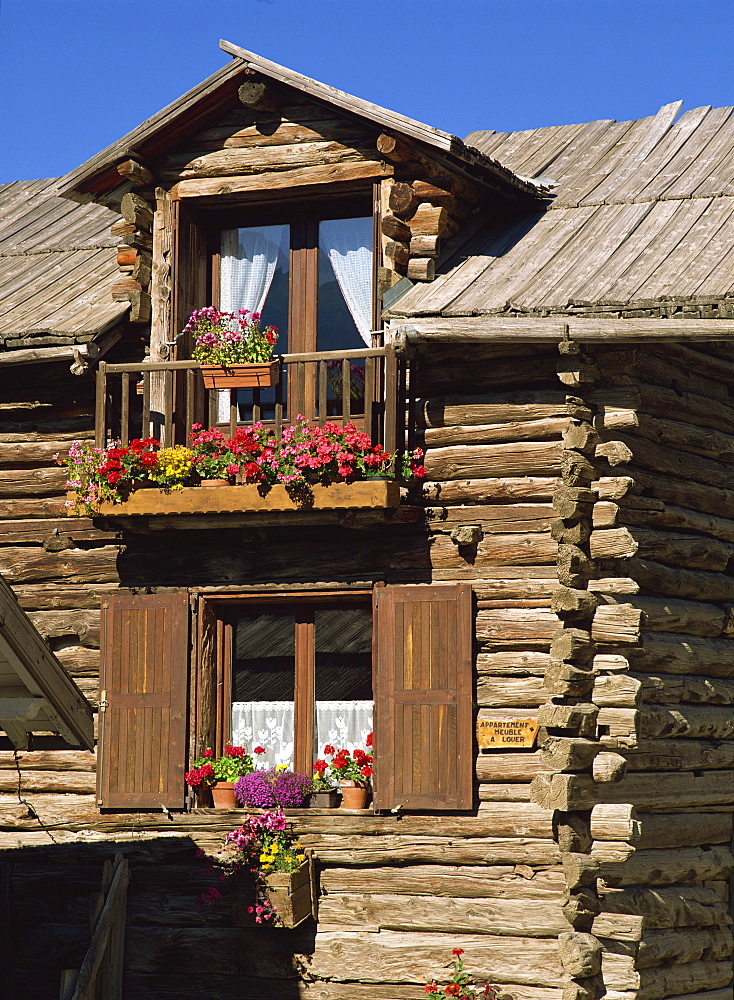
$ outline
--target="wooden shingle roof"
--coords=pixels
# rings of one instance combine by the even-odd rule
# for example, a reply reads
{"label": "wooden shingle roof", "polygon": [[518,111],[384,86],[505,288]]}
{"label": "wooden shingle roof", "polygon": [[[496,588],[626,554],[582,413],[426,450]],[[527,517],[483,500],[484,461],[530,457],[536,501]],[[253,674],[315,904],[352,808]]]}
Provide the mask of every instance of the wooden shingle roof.
{"label": "wooden shingle roof", "polygon": [[87,343],[120,320],[129,308],[129,303],[112,302],[110,295],[111,284],[118,276],[116,261],[116,240],[108,230],[118,217],[104,207],[95,205],[79,206],[59,196],[56,178],[11,183],[0,186],[0,349],[7,351]]}
{"label": "wooden shingle roof", "polygon": [[[509,133],[473,132],[465,140],[520,174],[555,182],[554,197],[545,209],[507,224],[489,223],[449,259],[432,285],[415,287],[396,303],[389,316],[582,315],[595,311],[625,313],[630,310],[718,302],[734,297],[734,108],[697,108],[677,118],[681,105],[672,103],[650,118],[629,122],[602,121]],[[718,315],[734,315],[727,308]]]}

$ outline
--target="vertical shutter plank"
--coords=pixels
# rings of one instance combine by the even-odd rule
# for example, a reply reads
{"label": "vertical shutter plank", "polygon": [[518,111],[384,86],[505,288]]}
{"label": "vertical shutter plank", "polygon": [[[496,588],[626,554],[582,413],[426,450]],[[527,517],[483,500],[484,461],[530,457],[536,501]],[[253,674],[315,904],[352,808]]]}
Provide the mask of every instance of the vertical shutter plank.
{"label": "vertical shutter plank", "polygon": [[183,808],[185,787],[183,779],[187,746],[189,626],[188,594],[184,592],[164,595],[134,596],[123,594],[110,595],[103,606],[102,625],[102,686],[106,692],[108,706],[102,717],[100,733],[100,764],[98,776],[98,802],[102,808]]}
{"label": "vertical shutter plank", "polygon": [[375,804],[378,809],[394,808],[443,810],[471,808],[473,799],[472,604],[470,585],[439,585],[384,586],[375,589],[375,749],[376,755]]}

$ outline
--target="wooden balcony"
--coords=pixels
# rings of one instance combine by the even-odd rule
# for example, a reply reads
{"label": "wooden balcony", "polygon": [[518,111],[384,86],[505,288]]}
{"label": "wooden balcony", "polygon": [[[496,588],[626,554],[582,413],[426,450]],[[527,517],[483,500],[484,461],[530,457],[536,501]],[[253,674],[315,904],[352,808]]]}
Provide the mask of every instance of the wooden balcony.
{"label": "wooden balcony", "polygon": [[[192,425],[217,426],[229,437],[239,428],[261,421],[278,435],[301,414],[321,427],[327,420],[343,425],[351,422],[399,458],[404,450],[412,447],[413,407],[409,398],[408,363],[389,346],[345,351],[282,355],[280,359],[280,382],[272,388],[224,391],[205,389],[197,361],[182,361],[124,364],[100,363],[97,376],[95,435],[98,448],[116,440],[125,445],[135,437],[155,436],[165,446],[186,442]],[[400,504],[400,488],[395,482],[366,481],[309,487],[305,501],[283,485],[268,488],[251,485],[213,488],[193,487],[167,493],[155,489],[137,490],[123,504],[103,504],[99,514],[116,517],[180,516],[190,523],[192,514],[230,515],[245,512],[262,515],[266,512],[372,510],[395,508]]]}

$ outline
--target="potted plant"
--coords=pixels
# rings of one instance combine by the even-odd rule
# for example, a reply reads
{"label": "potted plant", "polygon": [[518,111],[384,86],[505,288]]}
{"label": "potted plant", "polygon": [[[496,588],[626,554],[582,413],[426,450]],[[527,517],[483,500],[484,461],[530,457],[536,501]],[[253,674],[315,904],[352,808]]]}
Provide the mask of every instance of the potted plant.
{"label": "potted plant", "polygon": [[280,363],[273,359],[273,350],[278,338],[277,328],[270,326],[261,329],[259,313],[242,309],[235,313],[218,310],[211,305],[192,313],[184,330],[194,338],[193,358],[200,362],[205,387],[218,389],[257,388],[275,385],[279,380]]}
{"label": "potted plant", "polygon": [[452,997],[458,1000],[479,1000],[483,998],[490,1000],[515,1000],[512,994],[500,994],[496,988],[486,983],[477,983],[466,970],[461,957],[464,953],[464,949],[454,948],[452,952],[453,957],[451,977],[446,984],[440,984],[435,981],[429,981],[425,987],[426,1000],[444,1000],[448,997]]}
{"label": "potted plant", "polygon": [[[253,923],[294,928],[315,913],[317,895],[314,889],[315,874],[312,860],[297,839],[281,809],[271,809],[258,814],[250,814],[239,828],[227,834],[221,850],[209,858],[211,875],[219,871],[219,883],[230,883],[233,917],[237,924],[249,927]],[[211,888],[200,895],[198,902],[203,909],[215,902],[223,895],[219,889]]]}
{"label": "potted plant", "polygon": [[311,779],[306,775],[295,773],[281,765],[264,770],[252,771],[237,780],[234,787],[235,798],[242,806],[254,808],[297,808],[302,806],[311,788]]}
{"label": "potted plant", "polygon": [[[186,784],[195,789],[211,788],[215,808],[235,808],[237,804],[234,793],[234,785],[238,778],[252,772],[254,767],[253,758],[244,747],[227,742],[222,756],[216,757],[212,749],[208,747],[202,755],[194,760],[192,769],[185,773]],[[261,747],[256,747],[254,753],[264,752]]]}
{"label": "potted plant", "polygon": [[[341,788],[342,798],[341,809],[364,809],[366,805],[371,777],[373,772],[373,756],[360,748],[354,748],[351,752],[346,749],[337,750],[328,744],[324,746],[324,757],[331,758],[323,769],[322,774],[328,769]],[[366,747],[372,748],[372,732],[366,737]],[[321,768],[322,761],[316,761]]]}
{"label": "potted plant", "polygon": [[325,773],[329,764],[321,759],[314,762],[314,772],[311,784],[311,791],[309,797],[309,807],[314,808],[335,808],[338,804],[338,791],[330,777]]}

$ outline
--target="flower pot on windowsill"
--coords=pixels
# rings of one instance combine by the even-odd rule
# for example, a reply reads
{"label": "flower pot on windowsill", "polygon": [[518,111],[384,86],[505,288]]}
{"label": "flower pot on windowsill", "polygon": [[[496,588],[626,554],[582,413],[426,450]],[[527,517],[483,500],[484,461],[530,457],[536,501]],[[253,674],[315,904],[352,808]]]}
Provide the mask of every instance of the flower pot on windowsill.
{"label": "flower pot on windowsill", "polygon": [[220,809],[235,809],[239,807],[235,797],[234,790],[234,782],[218,781],[215,785],[211,786],[211,790],[215,808]]}
{"label": "flower pot on windowsill", "polygon": [[338,804],[338,792],[336,788],[331,789],[312,792],[308,799],[308,804],[310,808],[318,808],[322,809],[331,808],[336,808]]}
{"label": "flower pot on windowsill", "polygon": [[205,388],[212,389],[264,388],[277,385],[280,380],[280,362],[276,360],[271,362],[234,364],[228,366],[200,364],[200,368],[204,381]]}
{"label": "flower pot on windowsill", "polygon": [[368,788],[353,781],[341,781],[340,786],[342,794],[341,808],[349,810],[363,810],[366,808],[368,795]]}
{"label": "flower pot on windowsill", "polygon": [[224,478],[204,478],[200,480],[199,486],[207,488],[212,487],[230,486],[229,480]]}

